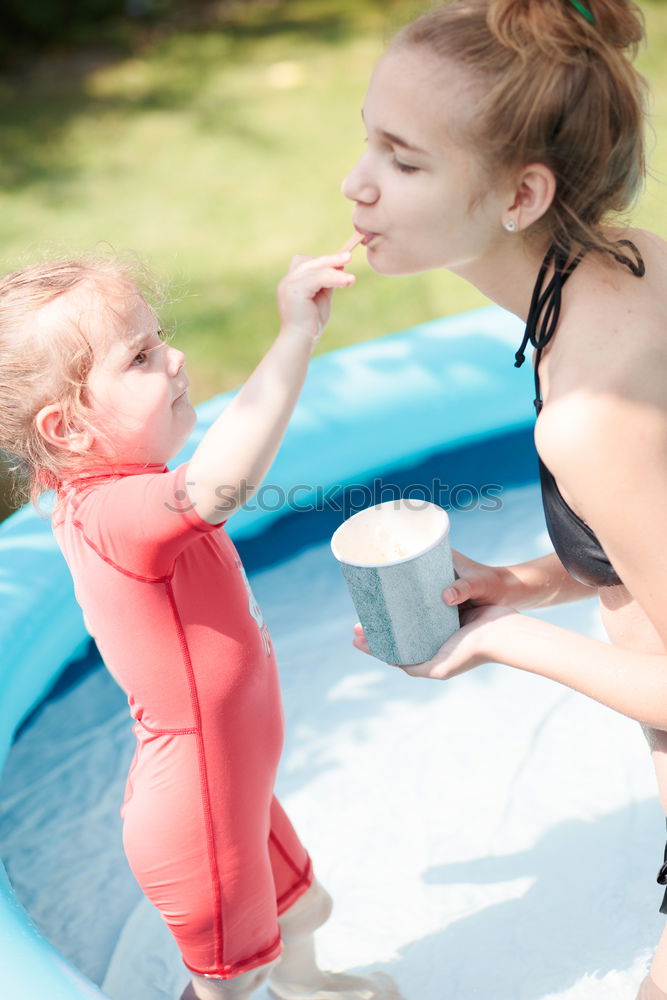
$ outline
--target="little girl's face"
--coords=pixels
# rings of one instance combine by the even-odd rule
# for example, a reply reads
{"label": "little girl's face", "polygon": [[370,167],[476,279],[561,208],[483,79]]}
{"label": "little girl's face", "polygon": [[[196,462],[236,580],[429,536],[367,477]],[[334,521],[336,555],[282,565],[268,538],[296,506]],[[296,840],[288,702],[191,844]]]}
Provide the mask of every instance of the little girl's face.
{"label": "little girl's face", "polygon": [[427,49],[401,48],[390,50],[379,62],[373,74],[363,110],[368,145],[366,151],[343,183],[343,194],[355,203],[353,225],[367,235],[366,242],[369,264],[381,274],[411,273],[444,266],[456,270],[483,258],[502,229],[501,218],[504,202],[498,194],[484,189],[478,160],[451,137],[460,116],[474,113],[474,96],[466,75],[454,64],[448,69]]}
{"label": "little girl's face", "polygon": [[87,324],[95,359],[87,381],[87,401],[92,411],[93,453],[117,463],[165,463],[175,455],[185,443],[194,426],[195,414],[187,394],[188,384],[183,353],[162,341],[157,318],[137,289],[127,285],[123,289],[91,290],[91,319],[99,317],[100,322]]}

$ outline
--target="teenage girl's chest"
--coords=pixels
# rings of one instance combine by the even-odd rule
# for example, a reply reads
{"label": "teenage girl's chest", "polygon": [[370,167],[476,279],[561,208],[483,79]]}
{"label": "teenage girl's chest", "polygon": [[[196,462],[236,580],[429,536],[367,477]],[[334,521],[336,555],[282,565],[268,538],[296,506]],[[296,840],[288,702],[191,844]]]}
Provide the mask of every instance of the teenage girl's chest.
{"label": "teenage girl's chest", "polygon": [[[661,654],[667,652],[665,645],[647,615],[625,586],[602,587],[599,592],[600,610],[603,625],[610,641],[619,647],[639,651]],[[545,465],[550,469],[550,445],[553,439],[554,427],[553,411],[548,411],[549,389],[549,367],[545,365],[545,390],[542,398],[547,401],[545,408],[546,412],[537,420],[535,428],[535,443],[537,451]],[[575,499],[558,483],[558,488],[565,502],[581,519],[586,520]],[[539,372],[542,380],[542,364]]]}

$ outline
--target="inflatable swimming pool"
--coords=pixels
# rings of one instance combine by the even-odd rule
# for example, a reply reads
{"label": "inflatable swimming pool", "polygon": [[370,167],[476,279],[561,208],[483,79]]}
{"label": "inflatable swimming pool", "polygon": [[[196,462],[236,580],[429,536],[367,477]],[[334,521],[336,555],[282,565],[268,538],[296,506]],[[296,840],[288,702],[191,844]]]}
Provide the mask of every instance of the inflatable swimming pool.
{"label": "inflatable swimming pool", "polygon": [[[430,455],[532,425],[530,366],[518,371],[513,368],[513,351],[521,331],[517,319],[494,307],[422,325],[384,338],[320,356],[313,361],[307,382],[279,456],[267,479],[261,503],[235,516],[230,532],[236,540],[249,542],[290,510],[315,510],[325,496],[340,487],[363,483],[384,470],[411,466]],[[0,526],[0,644],[0,766],[4,764],[15,733],[31,710],[41,701],[68,665],[89,643],[74,596],[67,569],[53,541],[48,521],[26,508]],[[9,1000],[69,1000],[105,996],[40,934],[17,899],[4,867],[0,864],[0,996]],[[231,397],[228,393],[202,405],[192,446]]]}

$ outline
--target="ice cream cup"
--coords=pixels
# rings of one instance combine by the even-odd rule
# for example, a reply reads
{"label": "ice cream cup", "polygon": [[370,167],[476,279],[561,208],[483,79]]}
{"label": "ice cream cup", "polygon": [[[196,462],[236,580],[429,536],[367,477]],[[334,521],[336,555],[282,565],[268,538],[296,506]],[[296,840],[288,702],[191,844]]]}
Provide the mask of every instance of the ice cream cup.
{"label": "ice cream cup", "polygon": [[459,626],[458,608],[444,604],[442,593],[455,579],[449,537],[449,517],[441,507],[425,501],[406,498],[399,500],[391,500],[365,509],[346,520],[335,532],[331,541],[332,551],[340,565],[372,654],[387,663],[409,665],[428,661]]}

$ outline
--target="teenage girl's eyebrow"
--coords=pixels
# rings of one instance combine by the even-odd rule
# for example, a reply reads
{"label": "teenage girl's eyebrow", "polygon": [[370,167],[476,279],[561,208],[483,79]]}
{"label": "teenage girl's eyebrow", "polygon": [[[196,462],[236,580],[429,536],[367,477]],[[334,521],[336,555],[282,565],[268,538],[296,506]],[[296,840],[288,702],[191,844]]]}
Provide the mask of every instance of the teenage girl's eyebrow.
{"label": "teenage girl's eyebrow", "polygon": [[[420,155],[428,156],[429,152],[409,142],[396,134],[381,129],[377,132],[383,139],[391,144],[399,147],[408,151],[416,153]],[[362,119],[365,123],[364,111],[362,107],[361,114]]]}

